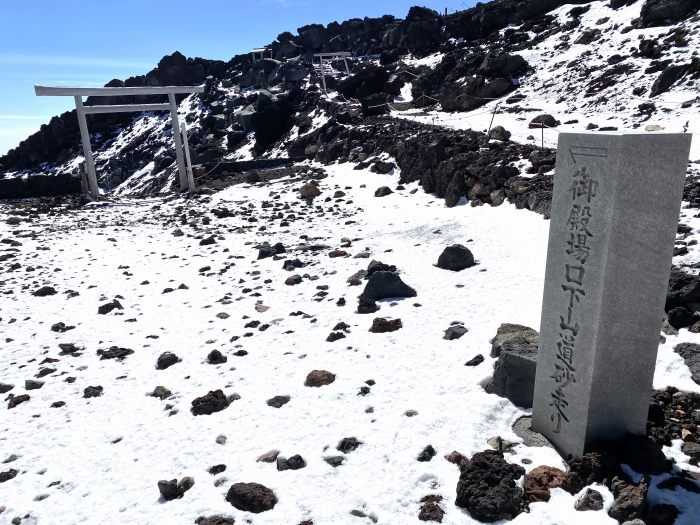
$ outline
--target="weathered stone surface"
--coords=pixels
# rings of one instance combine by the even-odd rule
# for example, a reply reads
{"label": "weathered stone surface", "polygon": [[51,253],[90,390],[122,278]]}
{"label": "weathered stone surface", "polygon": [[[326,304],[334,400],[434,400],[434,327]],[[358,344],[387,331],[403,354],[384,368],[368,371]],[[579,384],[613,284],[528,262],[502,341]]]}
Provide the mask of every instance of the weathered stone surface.
{"label": "weathered stone surface", "polygon": [[[590,134],[560,133],[552,208],[535,391],[532,428],[546,436],[565,454],[581,455],[588,444],[602,440],[616,440],[628,434],[644,434],[645,430],[663,310],[691,139],[688,134]],[[635,304],[635,315],[624,320],[619,315],[629,304]]]}
{"label": "weathered stone surface", "polygon": [[491,357],[499,357],[503,343],[511,340],[521,344],[525,344],[537,347],[539,343],[539,333],[535,330],[526,326],[508,323],[504,323],[499,326],[495,337],[491,341]]}
{"label": "weathered stone surface", "polygon": [[512,338],[499,345],[499,356],[494,366],[494,375],[486,387],[486,391],[506,398],[518,406],[528,408],[532,406],[538,353],[537,347],[530,344],[523,338]]}

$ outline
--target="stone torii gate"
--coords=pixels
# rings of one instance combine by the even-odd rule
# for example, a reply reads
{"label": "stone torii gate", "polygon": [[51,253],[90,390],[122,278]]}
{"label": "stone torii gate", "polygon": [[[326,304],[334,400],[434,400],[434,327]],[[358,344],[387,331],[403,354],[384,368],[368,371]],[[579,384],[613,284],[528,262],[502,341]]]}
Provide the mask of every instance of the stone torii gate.
{"label": "stone torii gate", "polygon": [[[170,111],[172,123],[172,127],[181,191],[187,190],[192,191],[195,187],[191,169],[187,170],[183,149],[183,138],[180,134],[181,130],[178,120],[176,94],[203,93],[204,86],[124,87],[110,87],[96,88],[74,87],[52,87],[35,85],[35,95],[40,96],[74,96],[77,115],[81,136],[89,194],[95,199],[99,199],[99,190],[86,119],[85,115],[92,114],[127,112]],[[103,97],[108,96],[135,96],[138,95],[168,95],[168,103],[150,104],[134,104],[83,106],[83,96]],[[184,138],[186,143],[187,138],[185,133]]]}

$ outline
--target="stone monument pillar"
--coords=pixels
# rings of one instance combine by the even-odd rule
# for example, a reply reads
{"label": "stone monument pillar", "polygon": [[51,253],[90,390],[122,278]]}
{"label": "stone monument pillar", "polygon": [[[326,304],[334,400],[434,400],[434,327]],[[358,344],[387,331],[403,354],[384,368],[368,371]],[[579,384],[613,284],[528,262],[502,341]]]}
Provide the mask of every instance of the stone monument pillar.
{"label": "stone monument pillar", "polygon": [[560,133],[559,137],[546,269],[533,409],[532,428],[546,436],[564,455],[581,455],[592,442],[618,439],[628,433],[643,434],[645,430],[674,243],[692,135],[686,134]]}

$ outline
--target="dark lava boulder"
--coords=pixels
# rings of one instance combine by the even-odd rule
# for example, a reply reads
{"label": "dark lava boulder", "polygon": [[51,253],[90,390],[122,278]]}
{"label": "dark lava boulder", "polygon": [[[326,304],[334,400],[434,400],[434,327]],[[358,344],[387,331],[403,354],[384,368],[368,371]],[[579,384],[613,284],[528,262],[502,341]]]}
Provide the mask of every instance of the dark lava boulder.
{"label": "dark lava boulder", "polygon": [[32,295],[36,296],[37,297],[42,297],[49,296],[57,294],[57,292],[54,287],[48,286],[43,286],[33,292]]}
{"label": "dark lava boulder", "polygon": [[386,271],[375,271],[370,277],[360,297],[374,301],[388,298],[398,298],[415,297],[417,294],[415,290],[403,282],[397,273]]}
{"label": "dark lava boulder", "polygon": [[582,456],[570,457],[566,460],[569,468],[564,486],[565,490],[574,495],[585,487],[594,483],[608,483],[620,472],[619,468],[619,464],[613,456],[608,453],[602,452],[589,452]]}
{"label": "dark lava boulder", "polygon": [[457,486],[457,496],[455,502],[457,506],[467,509],[473,518],[483,522],[489,522],[512,519],[521,512],[524,502],[524,491],[514,482],[526,473],[523,467],[506,462],[502,452],[494,450],[487,450],[473,455],[472,459],[460,465],[460,476]]}
{"label": "dark lava boulder", "polygon": [[541,114],[531,120],[529,124],[529,128],[538,129],[543,127],[552,128],[557,126],[561,123],[552,116],[553,115],[547,114]]}
{"label": "dark lava boulder", "polygon": [[274,508],[278,501],[277,497],[272,490],[265,486],[254,482],[248,483],[239,483],[232,484],[225,498],[231,505],[240,510],[255,513],[259,513],[268,511]]}
{"label": "dark lava boulder", "polygon": [[387,196],[393,193],[393,192],[390,188],[386,186],[383,186],[378,188],[375,192],[374,196],[377,197],[382,197]]}
{"label": "dark lava boulder", "polygon": [[164,352],[158,357],[156,365],[156,369],[161,370],[166,369],[175,364],[179,362],[180,360],[177,355],[171,352]]}
{"label": "dark lava boulder", "polygon": [[700,345],[693,343],[682,343],[674,346],[674,352],[681,356],[690,370],[693,381],[700,385]]}
{"label": "dark lava boulder", "polygon": [[216,365],[223,364],[227,362],[227,357],[222,354],[219,350],[215,349],[208,354],[207,359],[208,363]]}
{"label": "dark lava boulder", "polygon": [[443,269],[454,271],[460,271],[475,265],[475,261],[472,252],[464,246],[460,244],[455,244],[445,248],[441,255],[438,257],[437,267]]}
{"label": "dark lava boulder", "polygon": [[685,306],[691,303],[700,303],[700,277],[689,274],[677,268],[672,268],[669,280],[669,287],[665,307],[666,311],[679,306]]}
{"label": "dark lava boulder", "polygon": [[222,390],[218,389],[217,390],[208,392],[207,394],[192,401],[192,406],[191,411],[193,415],[209,415],[223,410],[228,407],[229,402]]}

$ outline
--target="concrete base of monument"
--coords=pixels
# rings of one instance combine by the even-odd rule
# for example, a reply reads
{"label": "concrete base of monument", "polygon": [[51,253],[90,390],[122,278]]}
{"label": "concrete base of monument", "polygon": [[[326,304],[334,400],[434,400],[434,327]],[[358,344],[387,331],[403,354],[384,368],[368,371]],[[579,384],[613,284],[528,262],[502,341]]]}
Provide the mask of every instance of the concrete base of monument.
{"label": "concrete base of monument", "polygon": [[531,425],[532,420],[531,416],[523,416],[514,423],[512,428],[516,435],[523,439],[523,441],[526,446],[537,447],[546,447],[555,448],[549,440],[541,434],[532,430]]}

